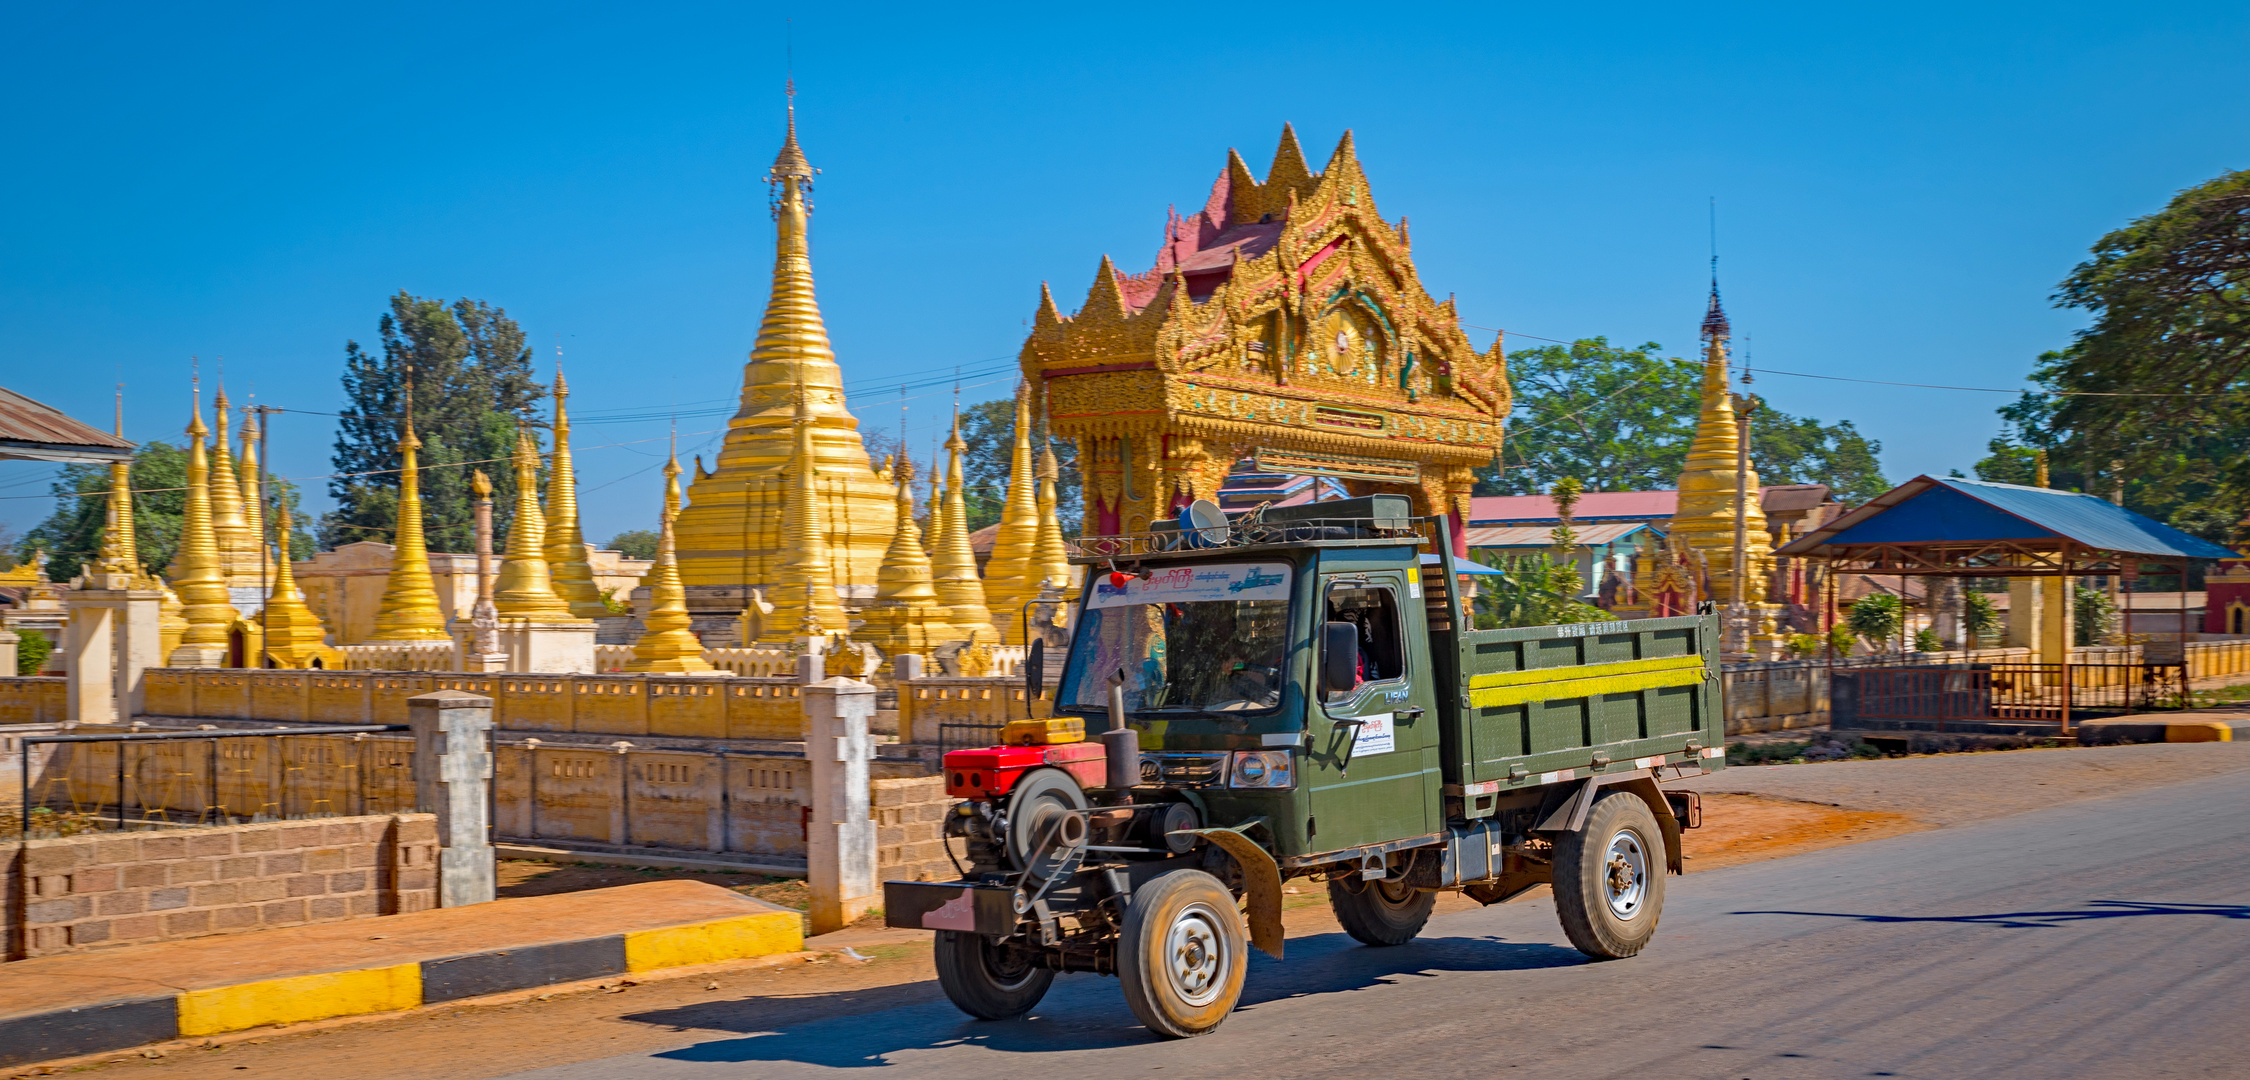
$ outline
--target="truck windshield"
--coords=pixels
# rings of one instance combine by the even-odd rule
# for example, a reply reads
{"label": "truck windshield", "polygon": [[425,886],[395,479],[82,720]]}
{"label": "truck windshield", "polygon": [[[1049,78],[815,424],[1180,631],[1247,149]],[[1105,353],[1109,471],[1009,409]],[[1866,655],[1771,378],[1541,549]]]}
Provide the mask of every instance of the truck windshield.
{"label": "truck windshield", "polygon": [[1098,572],[1088,578],[1093,591],[1078,629],[1059,698],[1064,709],[1106,709],[1109,681],[1122,670],[1126,709],[1135,713],[1223,712],[1233,714],[1271,711],[1280,707],[1288,642],[1291,566],[1286,563],[1249,563],[1166,568],[1116,584]]}

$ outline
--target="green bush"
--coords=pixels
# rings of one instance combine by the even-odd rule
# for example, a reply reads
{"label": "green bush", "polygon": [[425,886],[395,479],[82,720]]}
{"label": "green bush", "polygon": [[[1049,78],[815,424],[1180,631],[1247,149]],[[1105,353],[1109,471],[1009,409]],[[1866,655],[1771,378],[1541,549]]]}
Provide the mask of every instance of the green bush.
{"label": "green bush", "polygon": [[1873,593],[1859,599],[1851,605],[1845,623],[1852,633],[1869,642],[1873,649],[1880,651],[1896,638],[1904,617],[1904,605],[1898,596],[1886,593]]}
{"label": "green bush", "polygon": [[44,666],[53,649],[53,642],[39,631],[24,630],[19,632],[19,637],[16,674],[20,676],[36,675]]}
{"label": "green bush", "polygon": [[1915,632],[1913,639],[1915,650],[1921,652],[1936,652],[1944,650],[1945,644],[1933,628],[1925,627]]}
{"label": "green bush", "polygon": [[1966,643],[1969,647],[1977,647],[1986,638],[2000,630],[2000,619],[1996,607],[1988,594],[1973,589],[1964,591],[1963,629],[1968,639]]}
{"label": "green bush", "polygon": [[1838,624],[1831,628],[1827,637],[1827,642],[1834,655],[1840,658],[1849,656],[1855,639],[1854,633],[1848,625]]}

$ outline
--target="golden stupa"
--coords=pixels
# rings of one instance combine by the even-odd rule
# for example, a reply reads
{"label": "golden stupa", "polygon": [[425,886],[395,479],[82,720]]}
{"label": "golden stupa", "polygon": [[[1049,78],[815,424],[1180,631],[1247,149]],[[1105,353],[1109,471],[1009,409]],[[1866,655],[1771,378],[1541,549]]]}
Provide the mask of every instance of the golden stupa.
{"label": "golden stupa", "polygon": [[[1668,530],[1707,564],[1711,598],[1724,603],[1742,602],[1755,605],[1765,602],[1773,564],[1769,535],[1759,499],[1760,484],[1754,470],[1738,478],[1738,469],[1748,469],[1739,459],[1741,431],[1729,387],[1727,346],[1731,330],[1714,283],[1702,331],[1706,345],[1701,405],[1696,434],[1678,484],[1678,502]],[[1747,574],[1736,576],[1734,558],[1738,487],[1748,494],[1744,513]]]}
{"label": "golden stupa", "polygon": [[[327,644],[325,630],[319,619],[309,608],[296,583],[290,558],[273,559],[275,574],[270,595],[258,614],[257,621],[263,631],[263,650],[266,666],[285,669],[336,669],[344,666],[342,653]],[[276,524],[281,544],[286,545],[292,524],[286,503],[276,507]]]}
{"label": "golden stupa", "polygon": [[1031,447],[1030,388],[1019,386],[1015,401],[1015,416],[1010,477],[993,545],[983,571],[984,598],[1006,644],[1023,644],[1023,607],[1040,593],[1041,576],[1032,563],[1039,543],[1040,521],[1034,459]]}
{"label": "golden stupa", "polygon": [[997,641],[993,614],[987,604],[967,530],[962,455],[967,446],[960,434],[957,414],[946,444],[947,468],[942,496],[933,492],[931,512],[933,523],[931,560],[934,587],[940,603],[947,607],[950,621],[962,637],[989,643]]}
{"label": "golden stupa", "polygon": [[[781,570],[792,554],[784,531],[784,505],[791,496],[785,477],[794,454],[796,399],[802,391],[810,418],[811,475],[805,478],[825,511],[819,537],[836,587],[857,605],[873,596],[882,559],[893,533],[893,490],[872,468],[856,420],[846,407],[841,375],[816,301],[808,247],[809,190],[815,173],[796,142],[792,91],[787,137],[767,176],[775,193],[776,253],[769,303],[742,380],[741,401],[711,472],[698,467],[676,527],[680,573],[694,608],[733,611],[745,605],[748,587],[762,587],[770,597],[783,587]],[[698,587],[726,587],[726,598],[699,602]]]}
{"label": "golden stupa", "polygon": [[573,615],[591,618],[610,614],[592,574],[580,526],[575,489],[574,467],[569,444],[570,426],[565,402],[569,392],[558,361],[556,377],[552,388],[555,444],[551,464],[546,510],[548,516],[545,550],[553,590],[567,602]]}
{"label": "golden stupa", "polygon": [[657,557],[648,577],[651,586],[650,609],[642,631],[633,648],[633,657],[624,667],[624,671],[678,674],[714,674],[718,672],[704,659],[702,642],[692,633],[690,618],[677,568],[675,522],[680,506],[679,465],[675,446],[664,469],[665,485]]}
{"label": "golden stupa", "polygon": [[181,599],[186,625],[175,651],[186,655],[167,657],[174,665],[223,666],[237,612],[228,593],[226,569],[221,562],[212,520],[211,473],[207,451],[208,428],[203,424],[198,399],[187,432],[189,456],[187,483],[181,540],[168,574]]}
{"label": "golden stupa", "polygon": [[[261,469],[257,444],[260,434],[260,422],[256,414],[245,408],[241,437],[239,495],[245,534],[254,549],[254,557],[238,564],[240,569],[230,571],[231,583],[235,587],[247,586],[268,587],[273,579],[273,561],[266,537]],[[282,542],[285,550],[287,542],[285,533]]]}
{"label": "golden stupa", "polygon": [[416,451],[421,444],[413,429],[410,406],[398,446],[401,456],[400,489],[397,507],[392,564],[372,631],[365,640],[372,642],[449,640],[430,568],[424,532]]}
{"label": "golden stupa", "polygon": [[517,482],[517,500],[496,591],[495,606],[503,619],[525,619],[535,622],[584,622],[573,615],[567,603],[554,592],[545,554],[546,523],[537,498],[537,451],[529,432],[520,429],[513,463]]}
{"label": "golden stupa", "polygon": [[794,406],[795,446],[787,476],[788,494],[783,513],[783,535],[788,557],[778,572],[778,582],[770,592],[774,611],[765,620],[761,641],[778,642],[845,633],[851,628],[838,598],[835,569],[829,561],[824,528],[823,502],[815,485],[817,469],[813,467],[813,420],[808,392],[800,391]]}
{"label": "golden stupa", "polygon": [[891,470],[891,478],[897,485],[896,531],[879,572],[879,587],[874,601],[863,611],[864,623],[853,635],[855,640],[871,644],[890,653],[924,653],[940,643],[965,637],[950,621],[950,610],[938,601],[933,583],[930,559],[923,549],[914,517],[913,467],[902,451]]}

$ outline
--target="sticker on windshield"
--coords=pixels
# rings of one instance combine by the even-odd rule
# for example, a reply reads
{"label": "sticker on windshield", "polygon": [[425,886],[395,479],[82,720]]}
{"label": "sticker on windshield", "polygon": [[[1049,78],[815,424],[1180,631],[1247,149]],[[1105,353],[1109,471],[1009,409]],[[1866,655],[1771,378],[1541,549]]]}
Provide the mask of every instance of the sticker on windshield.
{"label": "sticker on windshield", "polygon": [[1395,748],[1394,713],[1386,711],[1358,718],[1365,721],[1355,729],[1357,733],[1352,752],[1353,758],[1392,752]]}
{"label": "sticker on windshield", "polygon": [[1097,572],[1090,576],[1096,588],[1088,606],[1095,609],[1162,603],[1183,603],[1242,600],[1288,600],[1292,568],[1286,563],[1252,563],[1163,567],[1154,568],[1149,578],[1127,577],[1122,587],[1112,583],[1112,575]]}

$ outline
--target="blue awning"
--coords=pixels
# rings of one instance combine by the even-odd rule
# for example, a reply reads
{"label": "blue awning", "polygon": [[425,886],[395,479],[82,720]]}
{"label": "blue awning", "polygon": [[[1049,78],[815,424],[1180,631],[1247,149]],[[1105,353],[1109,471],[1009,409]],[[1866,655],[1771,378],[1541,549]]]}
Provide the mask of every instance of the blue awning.
{"label": "blue awning", "polygon": [[1775,554],[1790,557],[1832,555],[1837,548],[1870,545],[1949,544],[1984,541],[2067,541],[2083,547],[2126,555],[2170,559],[2217,559],[2237,557],[2234,552],[2089,494],[1967,479],[1921,476],[1899,486],[1839,519],[1783,547]]}

